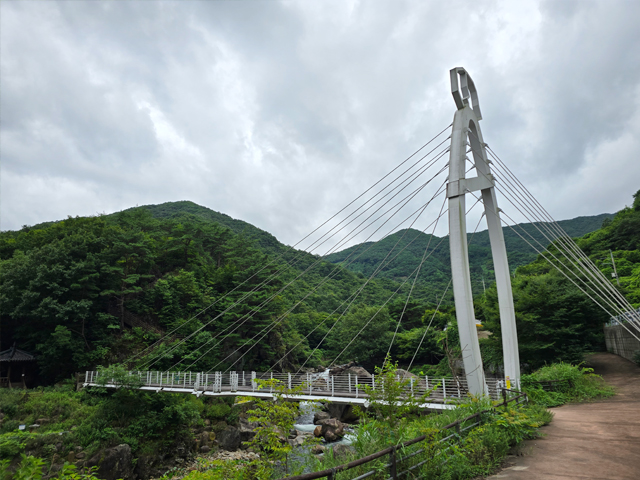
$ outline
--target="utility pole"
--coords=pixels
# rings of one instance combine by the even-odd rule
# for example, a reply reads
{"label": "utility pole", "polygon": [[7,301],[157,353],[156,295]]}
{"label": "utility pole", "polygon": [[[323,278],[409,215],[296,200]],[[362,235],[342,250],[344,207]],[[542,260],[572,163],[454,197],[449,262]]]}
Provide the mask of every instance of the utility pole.
{"label": "utility pole", "polygon": [[615,263],[612,251],[610,248],[611,263],[612,262],[614,272],[613,275],[616,279],[618,286],[620,286],[619,278],[617,272]]}

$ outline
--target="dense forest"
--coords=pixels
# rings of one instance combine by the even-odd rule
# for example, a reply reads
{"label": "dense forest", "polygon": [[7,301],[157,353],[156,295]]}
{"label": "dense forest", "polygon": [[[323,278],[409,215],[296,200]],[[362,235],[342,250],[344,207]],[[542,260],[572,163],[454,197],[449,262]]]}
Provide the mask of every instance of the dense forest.
{"label": "dense forest", "polygon": [[[49,384],[103,364],[124,363],[130,368],[213,370],[262,370],[275,364],[282,371],[354,360],[370,368],[383,359],[395,334],[391,355],[405,365],[413,359],[415,369],[446,372],[457,341],[454,309],[448,298],[435,310],[449,278],[448,246],[445,237],[423,269],[420,282],[407,302],[410,283],[401,283],[430,239],[422,237],[377,278],[367,282],[367,276],[389,238],[370,250],[368,257],[348,266],[339,264],[349,252],[341,252],[327,260],[282,244],[272,235],[249,224],[187,201],[132,208],[112,215],[68,219],[0,233],[0,350],[16,345],[37,355],[41,384]],[[505,230],[512,267],[516,267],[514,283],[523,361],[533,366],[557,358],[576,359],[583,351],[601,347],[603,314],[548,269],[540,258],[527,267],[523,264],[535,258]],[[607,272],[603,251],[613,248],[622,287],[632,301],[639,303],[638,212],[637,203],[614,216],[583,217],[560,223],[572,236],[594,230],[604,219],[604,227],[580,239],[581,246]],[[477,313],[491,332],[499,333],[487,232],[478,232],[469,247],[475,284],[484,277],[487,295],[476,295]],[[492,335],[483,345],[490,363],[499,364],[499,335]],[[349,341],[361,330],[366,332],[349,345]],[[443,239],[433,238],[432,248]]]}
{"label": "dense forest", "polygon": [[[604,349],[602,328],[609,316],[547,261],[540,257],[532,263],[518,268],[512,281],[521,361],[529,368],[537,368],[552,361],[581,362],[585,352]],[[633,195],[633,205],[620,211],[612,218],[605,219],[601,228],[578,239],[577,244],[635,308],[640,307],[640,190]],[[495,334],[482,341],[485,362],[495,365],[501,363],[501,344],[497,297],[495,283],[476,303],[477,317],[481,318],[486,328]],[[613,280],[614,262],[619,282]]]}
{"label": "dense forest", "polygon": [[[427,245],[433,251],[425,261],[419,273],[420,293],[427,295],[444,291],[450,279],[450,262],[448,237],[440,238],[411,229],[399,231],[374,244],[369,241],[326,256],[327,260],[341,264],[347,269],[367,275],[371,274],[393,246],[398,242],[397,251],[401,251],[393,264],[381,271],[378,276],[401,281],[410,276],[421,260]],[[474,294],[479,295],[483,293],[486,287],[495,281],[488,230],[467,234],[472,287]],[[524,235],[528,241],[538,240],[543,246],[549,243],[540,231],[539,224],[524,223],[518,225],[519,235],[508,227],[502,227],[508,254],[509,265],[512,273],[519,267],[533,262],[538,255],[520,235]],[[557,222],[570,237],[579,237],[599,229],[604,221],[612,218],[613,214],[602,214],[594,216],[582,217]],[[446,299],[447,303],[453,303],[452,295],[450,291]]]}

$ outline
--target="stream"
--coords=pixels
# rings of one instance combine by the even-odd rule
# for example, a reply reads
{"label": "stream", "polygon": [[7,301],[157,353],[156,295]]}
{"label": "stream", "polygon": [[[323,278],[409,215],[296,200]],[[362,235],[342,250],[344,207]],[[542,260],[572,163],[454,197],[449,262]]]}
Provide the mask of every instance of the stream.
{"label": "stream", "polygon": [[[315,413],[322,409],[318,406],[314,406],[314,404],[306,402],[300,402],[300,415],[296,420],[294,428],[302,432],[313,432],[316,426],[313,422]],[[323,445],[329,448],[337,444],[351,445],[355,437],[353,433],[352,427],[345,425],[345,432],[347,432],[342,439],[334,442],[326,442],[323,440]]]}

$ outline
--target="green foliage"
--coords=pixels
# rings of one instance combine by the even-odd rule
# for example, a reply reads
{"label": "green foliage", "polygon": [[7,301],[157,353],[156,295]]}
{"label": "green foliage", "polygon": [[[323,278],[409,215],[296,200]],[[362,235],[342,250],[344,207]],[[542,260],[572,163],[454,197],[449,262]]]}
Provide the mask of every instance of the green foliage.
{"label": "green foliage", "polygon": [[[529,375],[523,375],[521,379],[523,392],[526,392],[532,402],[548,407],[556,406],[571,402],[581,402],[614,395],[614,389],[606,384],[600,376],[593,373],[593,369],[564,363],[557,363],[543,367]],[[559,381],[551,391],[545,391],[538,381]]]}
{"label": "green foliage", "polygon": [[[20,463],[14,472],[10,472],[8,460],[0,462],[0,480],[39,480],[43,478],[43,469],[46,465],[46,462],[39,458],[22,454]],[[80,470],[74,465],[65,463],[59,473],[53,477],[48,477],[54,480],[99,480],[96,474],[98,467],[94,467]]]}
{"label": "green foliage", "polygon": [[255,436],[246,444],[251,448],[261,453],[261,458],[264,462],[264,472],[268,471],[270,466],[277,461],[283,461],[289,472],[289,455],[293,448],[287,441],[288,434],[293,428],[296,419],[299,415],[299,402],[290,401],[291,396],[300,395],[304,391],[305,385],[301,384],[289,389],[276,379],[270,380],[257,380],[258,389],[270,388],[273,393],[273,400],[249,399],[255,402],[255,407],[248,411],[249,416],[248,420],[258,425],[254,428]]}
{"label": "green foliage", "polygon": [[356,407],[356,411],[360,414],[363,423],[370,419],[382,420],[388,424],[388,431],[394,444],[394,438],[400,429],[401,422],[405,422],[419,412],[419,405],[427,402],[427,399],[436,386],[419,396],[409,396],[411,378],[399,378],[397,363],[392,362],[392,358],[388,355],[382,368],[376,366],[375,375],[376,388],[370,385],[360,386],[368,396],[369,407],[365,410]]}
{"label": "green foliage", "polygon": [[[327,258],[330,262],[343,263],[350,270],[369,276],[386,256],[389,250],[397,243],[396,252],[403,250],[395,261],[379,273],[380,277],[400,281],[409,276],[420,262],[427,245],[436,249],[422,266],[418,282],[419,291],[414,293],[414,297],[422,300],[433,301],[435,295],[444,291],[450,278],[450,262],[448,238],[441,239],[415,230],[410,230],[405,234],[405,230],[401,230],[375,244],[365,243],[331,254]],[[469,240],[473,234],[473,240],[469,245],[469,256],[473,294],[478,295],[483,293],[483,278],[487,286],[495,280],[488,231],[481,231],[474,234],[468,233]],[[508,227],[504,227],[503,232],[507,249],[509,264],[512,271],[535,260],[537,255],[525,241]],[[598,229],[604,220],[613,217],[609,214],[583,217],[557,222],[571,237],[578,237]],[[547,241],[534,224],[520,224],[527,233],[522,236],[530,240],[529,235],[546,245]],[[451,292],[444,302],[452,305],[453,299]]]}

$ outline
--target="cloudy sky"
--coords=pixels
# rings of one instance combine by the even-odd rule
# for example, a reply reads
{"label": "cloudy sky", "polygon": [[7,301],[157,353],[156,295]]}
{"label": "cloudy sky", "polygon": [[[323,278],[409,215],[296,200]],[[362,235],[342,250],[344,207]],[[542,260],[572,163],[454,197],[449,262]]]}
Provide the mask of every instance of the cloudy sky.
{"label": "cloudy sky", "polygon": [[137,205],[189,200],[255,224],[291,245],[356,196],[452,121],[455,107],[449,91],[448,70],[456,65],[466,67],[477,85],[484,118],[481,124],[485,139],[557,220],[615,211],[632,202],[631,195],[640,188],[640,1],[426,1],[422,0],[178,1],[2,1],[0,5],[0,229],[6,230],[74,215],[109,213]]}

